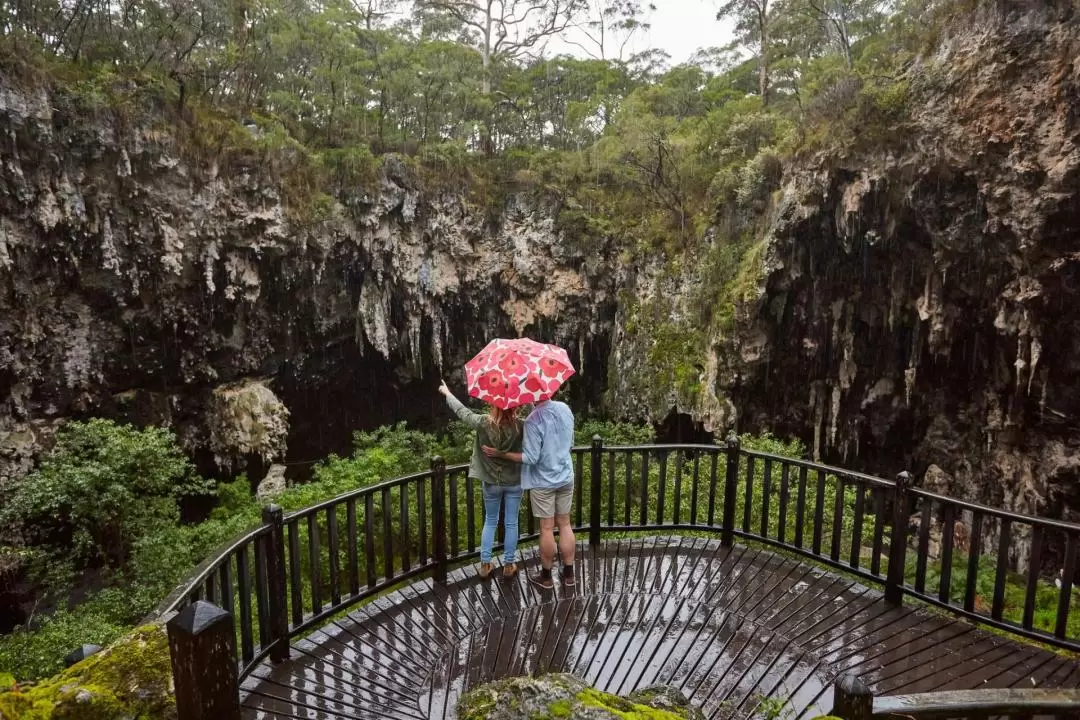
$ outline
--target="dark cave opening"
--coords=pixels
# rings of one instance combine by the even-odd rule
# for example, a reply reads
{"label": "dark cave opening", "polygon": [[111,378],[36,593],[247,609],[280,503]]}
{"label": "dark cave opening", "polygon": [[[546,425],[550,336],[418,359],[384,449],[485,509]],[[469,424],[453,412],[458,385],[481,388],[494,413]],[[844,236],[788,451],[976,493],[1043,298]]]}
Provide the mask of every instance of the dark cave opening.
{"label": "dark cave opening", "polygon": [[705,429],[703,424],[694,420],[691,415],[672,410],[662,422],[656,424],[656,439],[658,443],[689,444],[712,444],[714,440],[714,433]]}

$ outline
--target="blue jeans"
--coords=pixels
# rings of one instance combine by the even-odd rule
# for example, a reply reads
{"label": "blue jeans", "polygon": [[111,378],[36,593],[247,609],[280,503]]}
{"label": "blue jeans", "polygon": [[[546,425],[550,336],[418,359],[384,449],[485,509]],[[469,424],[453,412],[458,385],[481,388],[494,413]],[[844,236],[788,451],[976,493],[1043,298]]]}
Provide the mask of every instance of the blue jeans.
{"label": "blue jeans", "polygon": [[499,518],[500,506],[505,504],[505,529],[504,562],[508,564],[516,562],[516,552],[518,540],[518,523],[519,509],[522,497],[522,489],[520,485],[510,486],[501,486],[487,483],[483,483],[482,489],[485,508],[485,519],[481,539],[481,562],[489,564],[492,560],[492,552]]}

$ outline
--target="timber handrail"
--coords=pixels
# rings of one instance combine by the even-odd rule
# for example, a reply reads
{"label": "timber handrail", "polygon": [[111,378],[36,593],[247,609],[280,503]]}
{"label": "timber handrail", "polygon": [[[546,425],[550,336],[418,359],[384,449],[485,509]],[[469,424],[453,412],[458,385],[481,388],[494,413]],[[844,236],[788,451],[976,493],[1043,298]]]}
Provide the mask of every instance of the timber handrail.
{"label": "timber handrail", "polygon": [[845,676],[836,681],[834,687],[834,704],[831,715],[842,720],[944,720],[950,718],[1030,718],[1038,716],[1080,717],[1080,689],[1011,688],[946,691],[875,697],[866,685],[856,678]]}

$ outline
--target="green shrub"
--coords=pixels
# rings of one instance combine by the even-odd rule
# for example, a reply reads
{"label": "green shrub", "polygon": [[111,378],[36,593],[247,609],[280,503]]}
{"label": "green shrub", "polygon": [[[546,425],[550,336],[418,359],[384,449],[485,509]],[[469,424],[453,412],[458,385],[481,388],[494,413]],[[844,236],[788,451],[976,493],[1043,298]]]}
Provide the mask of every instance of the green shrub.
{"label": "green shrub", "polygon": [[0,522],[20,526],[23,538],[33,544],[78,563],[86,564],[104,561],[113,567],[122,567],[137,540],[163,524],[175,524],[179,518],[177,500],[182,496],[211,493],[213,485],[199,477],[177,444],[172,432],[162,428],[139,429],[105,420],[67,423],[58,433],[56,445],[37,470],[29,475],[19,486],[0,513]]}

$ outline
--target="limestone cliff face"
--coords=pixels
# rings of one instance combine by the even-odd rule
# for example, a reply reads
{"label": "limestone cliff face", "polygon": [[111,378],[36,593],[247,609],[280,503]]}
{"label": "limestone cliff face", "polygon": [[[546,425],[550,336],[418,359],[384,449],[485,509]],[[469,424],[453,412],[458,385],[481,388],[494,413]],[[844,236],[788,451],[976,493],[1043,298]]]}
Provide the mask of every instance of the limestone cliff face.
{"label": "limestone cliff face", "polygon": [[[907,468],[928,474],[934,489],[1023,511],[1072,516],[1080,503],[1080,245],[1080,30],[1072,3],[986,3],[944,38],[936,55],[924,58],[909,72],[915,109],[904,152],[876,156],[807,158],[789,167],[757,256],[746,269],[751,288],[736,304],[730,323],[722,323],[693,357],[694,393],[671,396],[688,410],[725,428],[736,408],[740,428],[799,433],[819,455],[887,473]],[[639,305],[669,304],[675,317],[690,310],[654,281],[634,298]],[[693,287],[701,274],[690,266],[668,284]]]}
{"label": "limestone cliff face", "polygon": [[530,331],[557,339],[586,357],[586,372],[601,373],[604,353],[583,339],[602,334],[611,314],[610,281],[595,269],[601,258],[586,259],[559,238],[549,210],[512,197],[495,222],[456,193],[423,191],[403,161],[388,158],[377,192],[346,191],[319,220],[295,221],[285,209],[272,168],[256,159],[222,174],[214,159],[198,164],[186,158],[150,107],[135,124],[108,111],[89,116],[63,91],[0,82],[0,123],[4,140],[0,178],[0,477],[23,474],[58,418],[103,415],[172,424],[190,449],[226,467],[264,466],[291,446],[293,459],[310,459],[347,444],[351,429],[394,420],[444,416],[432,390],[441,368],[457,367],[493,335]]}

